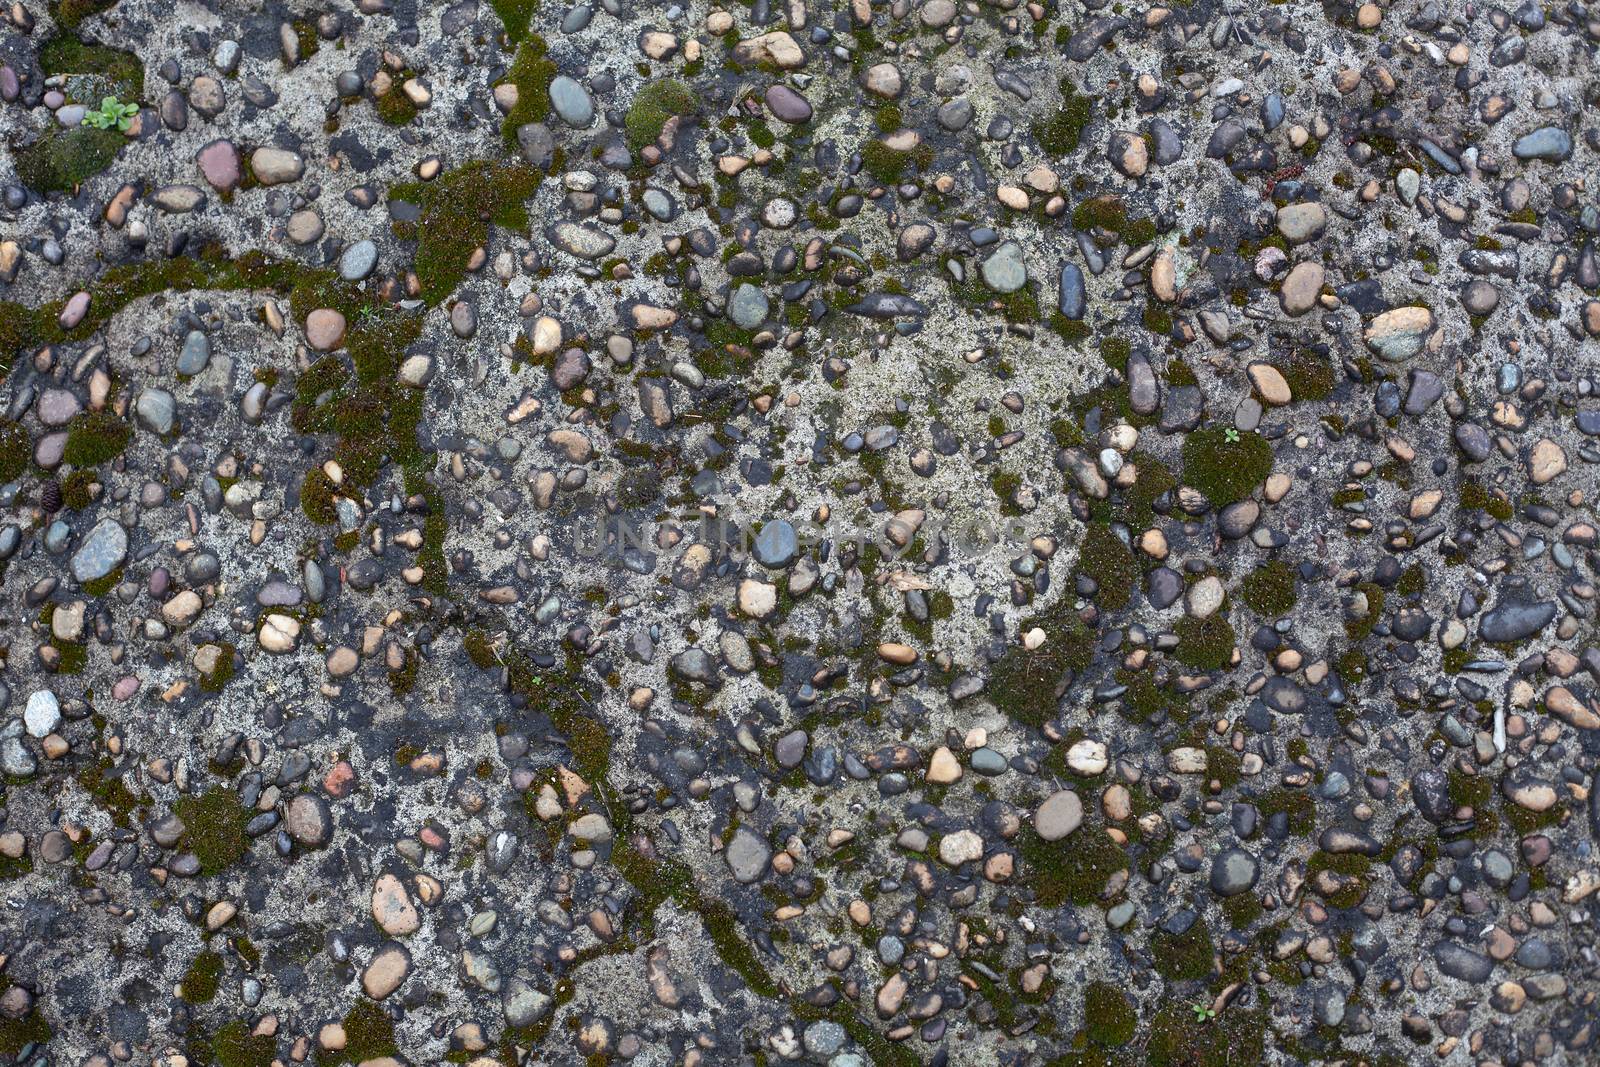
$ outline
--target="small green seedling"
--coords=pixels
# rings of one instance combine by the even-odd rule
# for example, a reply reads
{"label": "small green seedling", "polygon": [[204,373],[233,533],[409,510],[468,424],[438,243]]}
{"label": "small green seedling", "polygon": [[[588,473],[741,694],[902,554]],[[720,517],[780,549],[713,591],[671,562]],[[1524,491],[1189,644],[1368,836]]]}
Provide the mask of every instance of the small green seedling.
{"label": "small green seedling", "polygon": [[1229,427],[1224,430],[1225,438],[1228,443],[1238,443],[1241,438],[1237,429]]}
{"label": "small green seedling", "polygon": [[116,129],[122,132],[128,132],[139,109],[137,104],[120,102],[114,97],[104,97],[100,107],[85,114],[82,124],[101,129]]}
{"label": "small green seedling", "polygon": [[1199,1003],[1190,1005],[1195,1014],[1195,1022],[1201,1024],[1208,1022],[1216,1017],[1216,1012],[1210,1005]]}

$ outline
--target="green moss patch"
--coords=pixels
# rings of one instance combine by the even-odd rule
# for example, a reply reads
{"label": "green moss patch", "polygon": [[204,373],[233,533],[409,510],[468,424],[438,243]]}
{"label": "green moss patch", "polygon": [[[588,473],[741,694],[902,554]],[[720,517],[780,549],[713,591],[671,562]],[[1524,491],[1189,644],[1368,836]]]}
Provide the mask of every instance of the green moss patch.
{"label": "green moss patch", "polygon": [[63,458],[75,467],[93,467],[109,462],[122,454],[132,433],[130,425],[107,409],[84,411],[73,419],[69,425]]}
{"label": "green moss patch", "polygon": [[1104,981],[1095,981],[1086,985],[1084,993],[1084,1031],[1090,1041],[1103,1047],[1123,1046],[1133,1039],[1138,1027],[1138,1017],[1136,1007],[1120,987]]}
{"label": "green moss patch", "polygon": [[311,521],[320,525],[332,525],[338,521],[338,513],[335,504],[338,490],[320,466],[314,466],[307,471],[302,481],[300,499],[302,510]]}
{"label": "green moss patch", "polygon": [[32,458],[32,444],[27,429],[13,420],[0,419],[0,483],[8,483],[17,479],[28,469]]}
{"label": "green moss patch", "polygon": [[1115,610],[1126,606],[1140,577],[1140,569],[1132,550],[1106,525],[1092,522],[1086,529],[1078,563],[1079,572],[1093,579],[1099,586],[1095,601],[1105,610]]}
{"label": "green moss patch", "polygon": [[360,1063],[377,1058],[396,1055],[398,1051],[392,1020],[378,1005],[370,1001],[363,1000],[356,1003],[347,1013],[342,1021],[346,1036],[346,1044],[339,1059]]}
{"label": "green moss patch", "polygon": [[276,1052],[276,1042],[271,1036],[253,1034],[252,1028],[241,1020],[233,1020],[219,1029],[210,1042],[212,1055],[217,1067],[270,1067]]}
{"label": "green moss patch", "polygon": [[881,184],[893,184],[899,181],[906,171],[913,166],[924,169],[933,163],[933,151],[927,144],[919,144],[915,149],[905,150],[896,149],[876,138],[865,143],[861,149],[862,167],[872,177]]}
{"label": "green moss patch", "polygon": [[83,21],[114,6],[118,0],[60,0],[52,6],[52,15],[58,26],[69,33],[74,33]]}
{"label": "green moss patch", "polygon": [[1242,580],[1240,587],[1240,597],[1247,606],[1264,617],[1280,617],[1291,611],[1297,602],[1295,570],[1282,560],[1272,560],[1263,564]]}
{"label": "green moss patch", "polygon": [[1274,364],[1289,384],[1293,397],[1297,400],[1322,400],[1330,395],[1337,384],[1336,372],[1326,356],[1319,355],[1307,349],[1297,349],[1288,355],[1274,360]]}
{"label": "green moss patch", "polygon": [[1018,644],[1013,646],[992,666],[987,691],[995,706],[1019,722],[1038,727],[1053,718],[1069,672],[1083,672],[1093,663],[1094,635],[1069,604],[1059,604],[1049,611],[1026,620],[1019,626],[1023,633],[1036,627],[1045,631],[1046,639],[1042,646],[1032,652]]}
{"label": "green moss patch", "polygon": [[512,63],[501,83],[515,85],[518,91],[517,103],[505,114],[502,123],[502,137],[508,151],[517,151],[517,130],[528,123],[541,122],[549,116],[551,109],[549,86],[558,73],[555,63],[548,58],[548,46],[542,37],[533,34],[519,46]]}
{"label": "green moss patch", "polygon": [[199,797],[185,796],[176,801],[175,810],[185,827],[185,842],[199,860],[202,873],[209,875],[225,870],[248,853],[248,840],[244,831],[251,815],[233,792],[217,785]]}
{"label": "green moss patch", "polygon": [[1175,1000],[1168,1000],[1152,1020],[1145,1046],[1146,1061],[1150,1067],[1233,1067],[1264,1062],[1266,1023],[1265,1015],[1258,1010],[1226,1009],[1214,1019],[1202,1022],[1188,1006]]}
{"label": "green moss patch", "polygon": [[408,124],[416,117],[418,110],[415,104],[402,87],[404,80],[410,77],[410,72],[404,72],[396,77],[393,84],[386,93],[374,98],[374,108],[380,120],[391,126],[403,126]]}
{"label": "green moss patch", "polygon": [[688,85],[675,79],[661,79],[645,84],[636,95],[625,117],[625,128],[629,145],[636,150],[655,142],[668,120],[675,116],[686,116],[695,113],[698,99]]}
{"label": "green moss patch", "polygon": [[[106,81],[123,102],[136,102],[143,97],[144,81],[144,63],[133,53],[95,44],[86,43],[71,35],[63,35],[50,40],[39,51],[38,62],[46,75],[91,75]],[[76,101],[98,106],[99,100]]]}
{"label": "green moss patch", "polygon": [[181,981],[181,998],[188,1003],[197,1005],[209,1003],[217,995],[224,970],[224,961],[218,953],[203,950],[192,962]]}
{"label": "green moss patch", "polygon": [[531,19],[538,11],[541,5],[541,0],[490,0],[490,5],[500,19],[505,29],[507,38],[512,44],[516,44],[529,36]]}
{"label": "green moss patch", "polygon": [[1128,856],[1095,822],[1086,819],[1078,829],[1064,839],[1047,843],[1030,827],[1023,830],[1017,838],[1017,849],[1025,871],[1024,884],[1032,886],[1038,904],[1044,907],[1058,907],[1067,902],[1082,906],[1098,903],[1111,876],[1128,867]]}
{"label": "green moss patch", "polygon": [[391,199],[417,204],[421,213],[413,231],[400,234],[417,240],[415,267],[424,300],[435,305],[451,293],[465,275],[471,253],[487,242],[491,224],[517,231],[526,231],[530,223],[523,203],[536,192],[541,176],[525,164],[478,160],[429,182],[399,185],[390,190]]}
{"label": "green moss patch", "polygon": [[1043,150],[1052,155],[1064,155],[1078,149],[1084,129],[1093,117],[1093,101],[1091,97],[1079,93],[1070,80],[1064,77],[1059,83],[1063,101],[1060,109],[1035,123],[1032,128],[1035,137]]}
{"label": "green moss patch", "polygon": [[1235,632],[1225,616],[1219,613],[1203,618],[1186,616],[1176,624],[1175,630],[1179,639],[1174,655],[1180,662],[1199,670],[1219,670],[1229,664],[1236,640]]}
{"label": "green moss patch", "polygon": [[1183,981],[1203,979],[1211,974],[1215,949],[1208,926],[1203,919],[1197,919],[1183,934],[1176,935],[1161,929],[1151,936],[1150,944],[1153,966],[1164,977],[1173,981]]}
{"label": "green moss patch", "polygon": [[30,1044],[43,1045],[49,1042],[55,1034],[43,1016],[35,1011],[21,1019],[0,1016],[0,1055],[15,1057]]}
{"label": "green moss patch", "polygon": [[16,170],[23,183],[41,192],[70,192],[87,179],[108,169],[128,139],[116,130],[80,126],[67,129],[52,125],[33,145],[16,154]]}
{"label": "green moss patch", "polygon": [[1270,444],[1258,434],[1233,432],[1220,428],[1195,430],[1185,438],[1182,449],[1184,465],[1183,478],[1185,483],[1201,492],[1213,505],[1221,507],[1244,499],[1271,474],[1273,456]]}

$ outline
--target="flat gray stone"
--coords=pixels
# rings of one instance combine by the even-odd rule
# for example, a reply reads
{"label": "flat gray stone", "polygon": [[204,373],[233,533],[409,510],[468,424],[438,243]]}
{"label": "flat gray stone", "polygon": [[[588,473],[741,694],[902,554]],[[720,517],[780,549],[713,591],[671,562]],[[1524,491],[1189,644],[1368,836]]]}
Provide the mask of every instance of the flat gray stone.
{"label": "flat gray stone", "polygon": [[113,573],[126,559],[128,544],[128,533],[117,521],[108,518],[101,521],[93,528],[71,558],[70,567],[74,579],[80,583],[94,582]]}

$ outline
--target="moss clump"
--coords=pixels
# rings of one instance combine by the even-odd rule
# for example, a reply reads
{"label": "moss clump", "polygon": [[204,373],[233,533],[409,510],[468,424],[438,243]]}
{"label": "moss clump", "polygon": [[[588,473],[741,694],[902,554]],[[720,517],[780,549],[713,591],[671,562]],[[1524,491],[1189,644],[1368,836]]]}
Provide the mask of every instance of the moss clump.
{"label": "moss clump", "polygon": [[1204,618],[1186,616],[1177,623],[1175,629],[1179,639],[1174,655],[1180,662],[1199,670],[1217,670],[1227,666],[1231,659],[1236,639],[1232,626],[1220,612]]}
{"label": "moss clump", "polygon": [[202,675],[200,682],[202,689],[208,692],[218,692],[224,689],[234,676],[236,669],[234,661],[236,646],[230,643],[224,642],[218,645],[220,651],[214,668],[210,674]]}
{"label": "moss clump", "polygon": [[209,1003],[217,994],[224,969],[224,959],[216,952],[202,951],[191,963],[181,982],[181,997],[185,1002],[196,1005]]}
{"label": "moss clump", "polygon": [[0,483],[8,483],[17,479],[27,470],[32,457],[32,445],[27,429],[20,424],[10,419],[0,419]]}
{"label": "moss clump", "polygon": [[1460,507],[1470,510],[1483,510],[1493,517],[1502,521],[1507,521],[1512,517],[1514,510],[1511,502],[1497,492],[1486,490],[1477,480],[1467,479],[1462,482],[1459,493]]}
{"label": "moss clump", "polygon": [[1241,582],[1240,591],[1241,598],[1247,606],[1264,617],[1278,617],[1288,614],[1297,601],[1295,570],[1282,560],[1271,560],[1257,568]]}
{"label": "moss clump", "polygon": [[1205,978],[1212,972],[1214,947],[1208,926],[1203,919],[1197,919],[1183,934],[1174,934],[1159,929],[1151,938],[1150,945],[1153,967],[1164,977],[1173,981],[1195,980]]}
{"label": "moss clump", "polygon": [[655,142],[669,119],[675,116],[686,116],[695,113],[697,102],[696,94],[686,84],[675,79],[661,79],[645,84],[636,95],[625,117],[625,128],[629,145],[637,150]]}
{"label": "moss clump", "polygon": [[123,454],[131,434],[130,426],[107,409],[80,412],[70,423],[63,456],[66,461],[76,467],[93,467],[110,461]]}
{"label": "moss clump", "polygon": [[[74,36],[64,35],[49,40],[39,51],[38,60],[45,75],[92,75],[105,80],[119,98],[136,102],[143,96],[144,70],[142,61],[133,53],[84,42]],[[99,101],[82,101],[95,104]]]}
{"label": "moss clump", "polygon": [[69,33],[74,33],[82,22],[93,16],[114,6],[117,0],[61,0],[52,6],[52,17],[59,27]]}
{"label": "moss clump", "polygon": [[1369,635],[1381,618],[1385,607],[1386,597],[1385,589],[1375,583],[1368,582],[1357,585],[1357,590],[1365,595],[1367,603],[1367,611],[1362,617],[1355,619],[1346,619],[1345,626],[1347,636],[1354,641],[1363,640]]}
{"label": "moss clump", "polygon": [[505,28],[507,39],[514,45],[529,36],[531,17],[537,13],[541,5],[541,0],[490,0],[490,5],[496,13]]}
{"label": "moss clump", "polygon": [[53,1030],[41,1014],[35,1011],[19,1020],[0,1016],[0,1055],[15,1057],[30,1044],[44,1045],[54,1037]]}
{"label": "moss clump", "polygon": [[1049,116],[1036,122],[1032,127],[1034,135],[1043,150],[1052,155],[1064,155],[1077,149],[1084,129],[1093,117],[1093,101],[1091,97],[1079,93],[1069,79],[1064,78],[1059,82],[1063,100],[1061,108]]}
{"label": "moss clump", "polygon": [[1145,1047],[1145,1058],[1150,1067],[1231,1067],[1242,1064],[1264,1063],[1266,1020],[1261,1011],[1230,1008],[1208,1022],[1197,1021],[1189,1007],[1171,999],[1158,1012],[1152,1021]]}
{"label": "moss clump", "polygon": [[1023,830],[1017,840],[1018,851],[1027,875],[1022,884],[1032,885],[1038,905],[1057,908],[1067,901],[1082,907],[1095,903],[1103,896],[1109,877],[1128,866],[1126,854],[1100,827],[1087,821],[1066,838],[1052,842],[1045,842],[1031,827]]}
{"label": "moss clump", "polygon": [[1185,483],[1201,492],[1214,505],[1220,507],[1245,499],[1271,472],[1273,456],[1270,444],[1259,434],[1231,432],[1218,428],[1195,430],[1183,442],[1183,478]]}
{"label": "moss clump", "polygon": [[403,74],[395,79],[395,84],[386,92],[374,98],[374,108],[381,121],[390,126],[403,126],[408,124],[418,115],[417,107],[408,94],[403,91],[402,82],[409,74]]}
{"label": "moss clump", "polygon": [[224,1025],[213,1037],[211,1043],[213,1054],[218,1067],[270,1067],[276,1051],[276,1043],[271,1036],[254,1034],[252,1029],[241,1020],[234,1020]]}
{"label": "moss clump", "polygon": [[1320,873],[1329,872],[1340,876],[1341,887],[1332,893],[1324,894],[1324,899],[1330,907],[1343,909],[1357,907],[1365,897],[1365,880],[1373,864],[1373,859],[1357,853],[1330,853],[1318,850],[1307,860],[1307,883],[1315,888]]}
{"label": "moss clump", "polygon": [[342,1020],[346,1036],[346,1044],[342,1057],[354,1064],[397,1054],[393,1022],[378,1005],[370,1001],[362,1000],[355,1004]]}
{"label": "moss clump", "polygon": [[541,176],[525,164],[475,160],[431,182],[399,185],[389,191],[392,199],[418,204],[421,216],[416,224],[417,255],[414,263],[424,300],[436,304],[451,293],[464,275],[472,253],[487,241],[490,224],[517,231],[526,231],[530,223],[523,203],[536,192]]}
{"label": "moss clump", "polygon": [[89,506],[94,501],[93,488],[97,481],[94,470],[75,470],[61,484],[62,500],[65,507],[71,510],[81,510]]}
{"label": "moss clump", "polygon": [[1290,387],[1293,397],[1298,400],[1321,400],[1330,395],[1337,384],[1335,370],[1326,357],[1307,349],[1296,349],[1292,354],[1275,360],[1275,364]]}
{"label": "moss clump", "polygon": [[532,35],[520,45],[502,83],[516,86],[518,93],[517,103],[507,112],[502,122],[502,137],[508,151],[514,151],[518,148],[517,131],[523,125],[542,121],[549,116],[551,109],[549,86],[558,73],[555,63],[548,58],[548,47],[542,36]]}
{"label": "moss clump", "polygon": [[185,826],[185,842],[199,860],[202,873],[209,875],[225,870],[248,853],[248,840],[244,831],[251,815],[233,792],[217,785],[199,797],[182,797],[175,804],[176,813]]}
{"label": "moss clump", "polygon": [[1128,361],[1131,355],[1131,343],[1127,337],[1119,335],[1105,337],[1101,342],[1100,347],[1101,357],[1108,366],[1121,372],[1126,371]]}
{"label": "moss clump", "polygon": [[932,149],[924,143],[911,150],[896,149],[879,140],[873,139],[864,144],[861,150],[862,168],[873,178],[884,185],[897,183],[909,166],[926,167],[931,164],[933,157]]}
{"label": "moss clump", "polygon": [[1018,644],[1013,646],[992,666],[988,692],[996,707],[1018,721],[1036,727],[1041,726],[1055,715],[1058,700],[1067,683],[1069,672],[1083,672],[1093,663],[1094,635],[1068,604],[1059,604],[1049,612],[1032,617],[1020,626],[1024,632],[1036,627],[1044,630],[1046,637],[1044,644],[1032,652]]}
{"label": "moss clump", "polygon": [[1137,1031],[1138,1017],[1135,1006],[1118,986],[1102,981],[1093,981],[1084,990],[1084,1031],[1090,1041],[1103,1047],[1114,1047],[1124,1045],[1131,1041]]}
{"label": "moss clump", "polygon": [[311,521],[320,525],[330,525],[338,522],[338,513],[335,504],[337,488],[321,467],[313,467],[305,473],[300,492],[300,501],[303,512]]}
{"label": "moss clump", "polygon": [[1121,198],[1115,195],[1107,194],[1083,201],[1075,208],[1072,216],[1074,227],[1079,230],[1087,230],[1098,228],[1118,233],[1127,225],[1128,219],[1125,205]]}
{"label": "moss clump", "polygon": [[1286,817],[1290,831],[1296,835],[1307,835],[1315,828],[1316,814],[1315,802],[1309,794],[1302,790],[1284,786],[1279,786],[1261,795],[1253,801],[1262,816],[1268,819],[1281,813]]}
{"label": "moss clump", "polygon": [[1092,522],[1086,530],[1079,557],[1078,570],[1095,581],[1099,587],[1095,600],[1104,610],[1115,610],[1124,607],[1129,601],[1140,576],[1138,564],[1131,549],[1106,525]]}
{"label": "moss clump", "polygon": [[36,143],[16,155],[15,162],[17,173],[25,184],[41,192],[71,192],[82,182],[108,168],[126,142],[125,135],[115,130],[81,126],[68,129],[53,125]]}

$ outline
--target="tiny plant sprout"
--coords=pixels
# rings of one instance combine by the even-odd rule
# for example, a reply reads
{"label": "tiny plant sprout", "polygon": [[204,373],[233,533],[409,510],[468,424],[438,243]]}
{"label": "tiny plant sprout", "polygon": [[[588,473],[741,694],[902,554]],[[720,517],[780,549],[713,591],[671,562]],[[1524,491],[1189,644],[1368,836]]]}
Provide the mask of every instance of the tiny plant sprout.
{"label": "tiny plant sprout", "polygon": [[1229,427],[1225,429],[1225,438],[1230,443],[1236,443],[1240,441],[1240,435],[1237,429]]}
{"label": "tiny plant sprout", "polygon": [[1201,1003],[1195,1003],[1190,1006],[1195,1014],[1195,1021],[1202,1024],[1215,1018],[1216,1014],[1215,1010],[1211,1006]]}
{"label": "tiny plant sprout", "polygon": [[104,97],[99,108],[87,112],[82,120],[84,125],[102,129],[116,129],[122,132],[129,130],[138,111],[138,105],[131,103],[123,104],[114,97]]}

